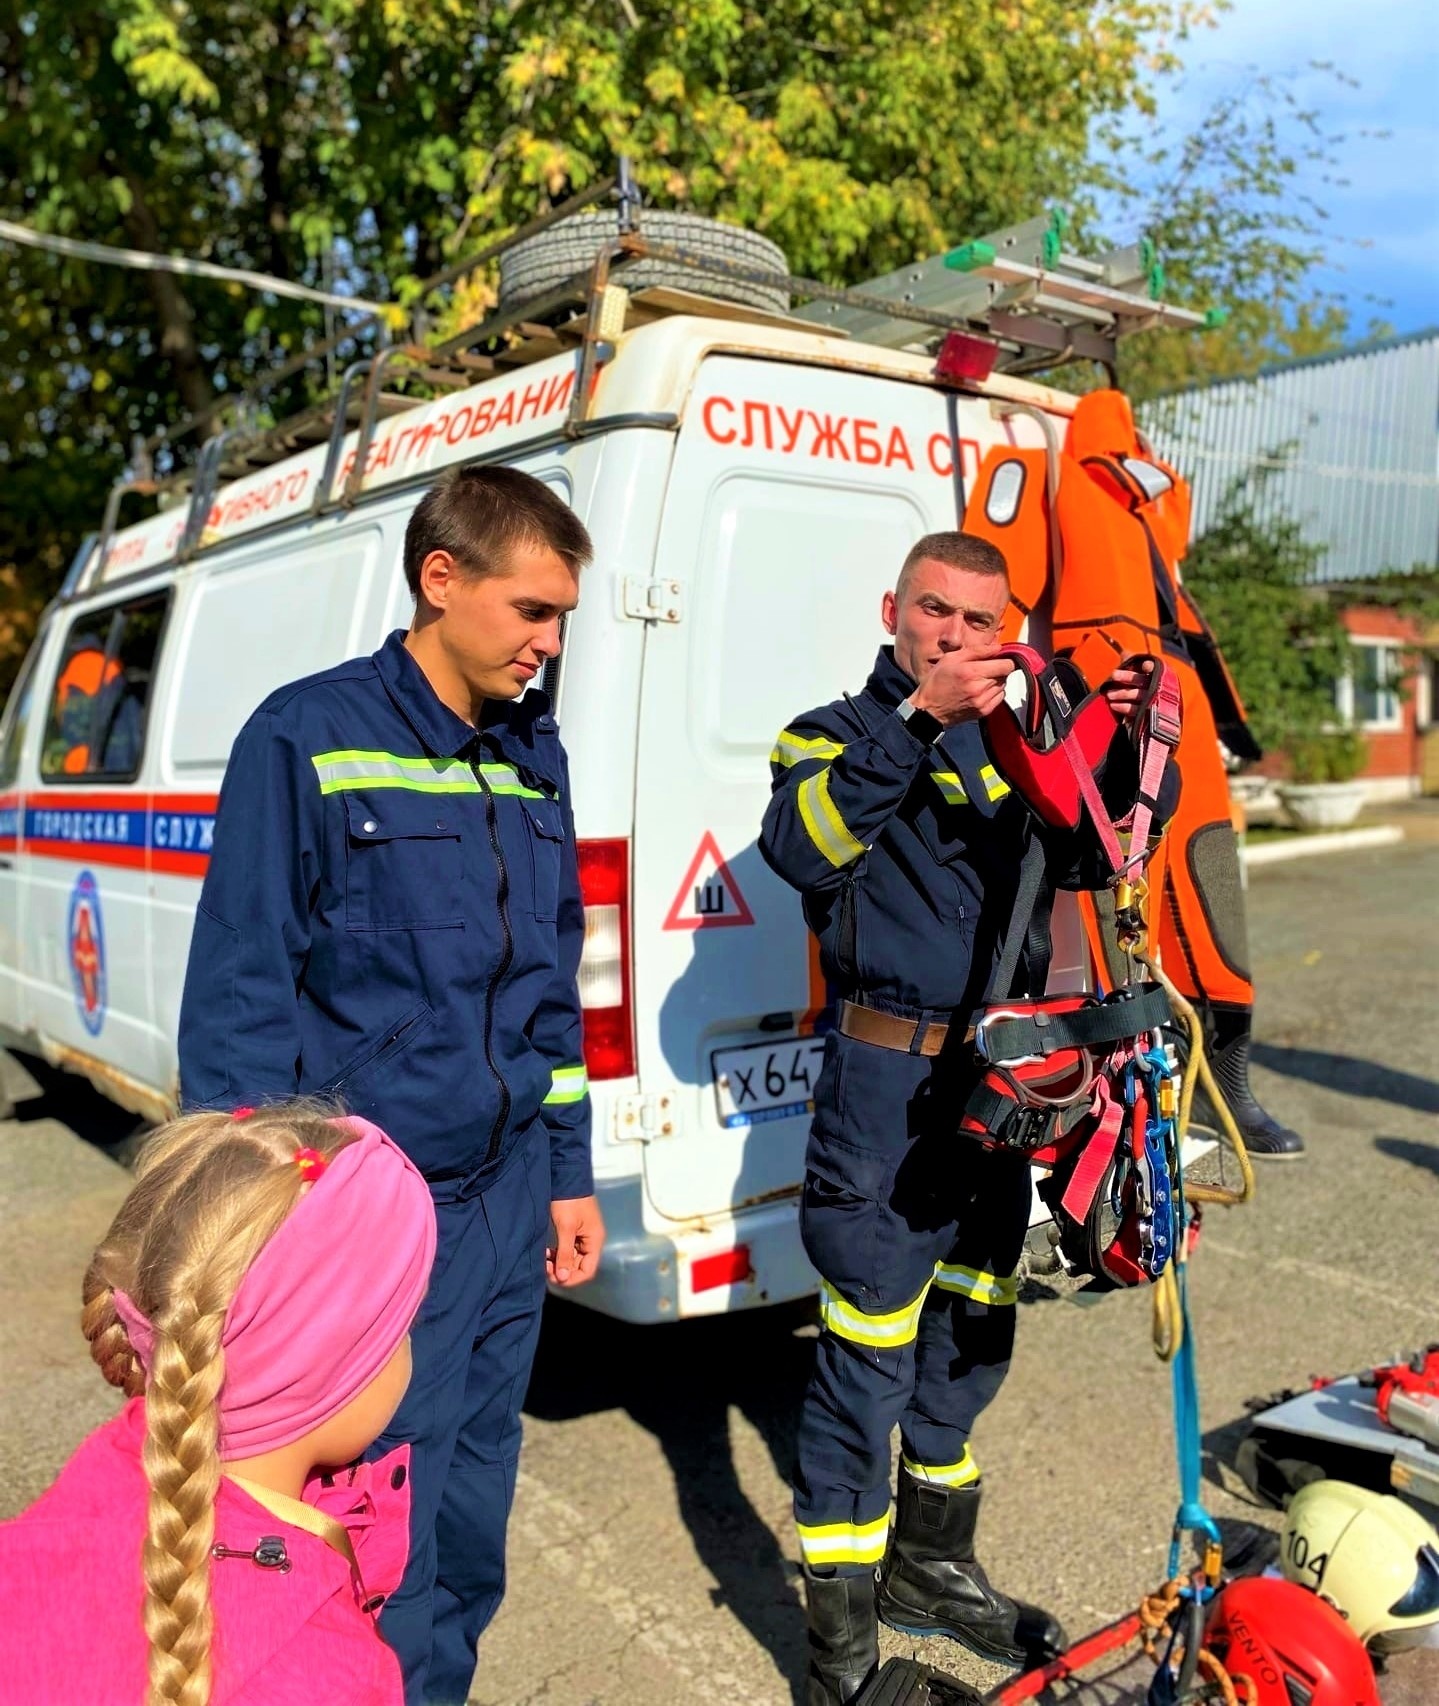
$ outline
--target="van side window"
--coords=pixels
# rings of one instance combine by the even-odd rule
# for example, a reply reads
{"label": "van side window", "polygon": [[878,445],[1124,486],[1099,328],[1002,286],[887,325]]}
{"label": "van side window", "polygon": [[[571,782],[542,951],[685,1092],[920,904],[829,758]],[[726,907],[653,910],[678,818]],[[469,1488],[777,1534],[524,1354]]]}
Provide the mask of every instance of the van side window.
{"label": "van side window", "polygon": [[69,632],[50,703],[42,748],[41,776],[48,781],[131,780],[140,768],[153,677],[169,596],[166,592],[79,616]]}
{"label": "van side window", "polygon": [[30,714],[37,674],[37,663],[43,639],[43,634],[33,642],[29,654],[22,664],[20,674],[12,692],[3,722],[0,726],[0,790],[6,790],[14,786],[19,777],[20,761]]}

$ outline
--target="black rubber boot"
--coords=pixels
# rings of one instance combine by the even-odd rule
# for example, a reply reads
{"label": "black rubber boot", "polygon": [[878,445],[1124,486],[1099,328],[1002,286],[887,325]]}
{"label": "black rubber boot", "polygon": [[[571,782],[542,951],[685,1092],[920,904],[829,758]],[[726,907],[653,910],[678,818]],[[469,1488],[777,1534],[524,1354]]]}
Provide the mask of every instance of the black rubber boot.
{"label": "black rubber boot", "polygon": [[873,1573],[819,1577],[806,1572],[804,1577],[808,1617],[809,1661],[805,1698],[806,1706],[847,1706],[860,1694],[878,1667],[878,1637]]}
{"label": "black rubber boot", "polygon": [[[1252,1157],[1261,1159],[1284,1160],[1301,1158],[1306,1150],[1300,1134],[1280,1124],[1257,1101],[1249,1084],[1249,1062],[1253,1010],[1249,1006],[1210,1004],[1209,1011],[1211,1041],[1207,1043],[1211,1069]],[[1195,1111],[1203,1121],[1217,1124],[1217,1113],[1201,1082],[1196,1088]]]}
{"label": "black rubber boot", "polygon": [[980,1486],[953,1488],[923,1483],[900,1468],[896,1526],[879,1580],[878,1615],[889,1627],[911,1635],[945,1634],[984,1657],[1002,1663],[1032,1667],[1054,1658],[1068,1646],[1065,1633],[1055,1618],[1043,1609],[1010,1598],[992,1585],[974,1555],[974,1539],[981,1499]]}

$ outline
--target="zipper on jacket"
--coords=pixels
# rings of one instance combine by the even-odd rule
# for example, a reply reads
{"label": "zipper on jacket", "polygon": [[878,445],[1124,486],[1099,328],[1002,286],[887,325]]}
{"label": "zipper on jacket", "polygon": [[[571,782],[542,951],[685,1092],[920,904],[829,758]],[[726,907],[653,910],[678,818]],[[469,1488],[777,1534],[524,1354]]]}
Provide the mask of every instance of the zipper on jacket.
{"label": "zipper on jacket", "polygon": [[342,1077],[331,1081],[324,1086],[318,1094],[325,1096],[336,1094],[357,1074],[378,1064],[396,1049],[426,1015],[414,1014],[397,1027],[369,1056],[346,1069]]}
{"label": "zipper on jacket", "polygon": [[227,1547],[217,1543],[211,1547],[211,1557],[218,1560],[229,1559],[249,1560],[262,1569],[288,1573],[292,1567],[283,1538],[277,1536],[262,1536],[255,1547],[249,1550]]}
{"label": "zipper on jacket", "polygon": [[502,941],[501,955],[487,989],[483,1036],[487,1065],[500,1090],[500,1108],[493,1126],[485,1164],[492,1163],[497,1157],[512,1105],[511,1093],[495,1062],[492,1046],[493,1017],[495,996],[513,961],[514,944],[508,909],[509,877],[498,826],[494,794],[478,761],[472,767],[485,797],[487,828],[497,867],[497,904],[500,918]]}

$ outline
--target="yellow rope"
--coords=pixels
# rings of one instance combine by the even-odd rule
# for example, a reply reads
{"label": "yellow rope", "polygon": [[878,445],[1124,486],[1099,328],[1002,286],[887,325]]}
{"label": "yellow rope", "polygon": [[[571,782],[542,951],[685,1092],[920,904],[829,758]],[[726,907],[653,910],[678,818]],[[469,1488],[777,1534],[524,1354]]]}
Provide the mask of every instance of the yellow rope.
{"label": "yellow rope", "polygon": [[[1182,1577],[1169,1580],[1156,1592],[1143,1598],[1137,1608],[1141,1629],[1139,1636],[1145,1656],[1158,1664],[1161,1660],[1161,1641],[1167,1646],[1171,1620],[1182,1603],[1182,1590],[1191,1584]],[[1205,1689],[1204,1698],[1221,1702],[1223,1706],[1251,1706],[1256,1698],[1252,1680],[1241,1673],[1231,1675],[1221,1660],[1208,1649],[1201,1649],[1196,1658],[1197,1669],[1205,1675],[1211,1687]],[[1242,1703],[1235,1684],[1245,1685],[1245,1699]]]}

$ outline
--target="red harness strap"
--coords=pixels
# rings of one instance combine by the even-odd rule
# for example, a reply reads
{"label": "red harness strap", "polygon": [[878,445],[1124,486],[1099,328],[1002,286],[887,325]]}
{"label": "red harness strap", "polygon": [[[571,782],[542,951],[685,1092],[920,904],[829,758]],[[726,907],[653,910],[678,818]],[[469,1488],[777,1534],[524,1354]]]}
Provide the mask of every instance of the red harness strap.
{"label": "red harness strap", "polygon": [[[1043,822],[1057,828],[1077,829],[1082,815],[1087,814],[1116,878],[1145,858],[1159,790],[1170,755],[1178,743],[1180,730],[1180,690],[1174,672],[1158,658],[1126,659],[1120,668],[1149,665],[1147,682],[1138,707],[1139,787],[1135,809],[1117,826],[1105,807],[1095,775],[1120,724],[1101,688],[1075,703],[1059,669],[1028,646],[1013,644],[1000,649],[1026,679],[1028,691],[1022,711],[1003,705],[985,719],[985,733],[998,770]],[[1119,839],[1119,829],[1129,829],[1131,850],[1126,857]]]}

